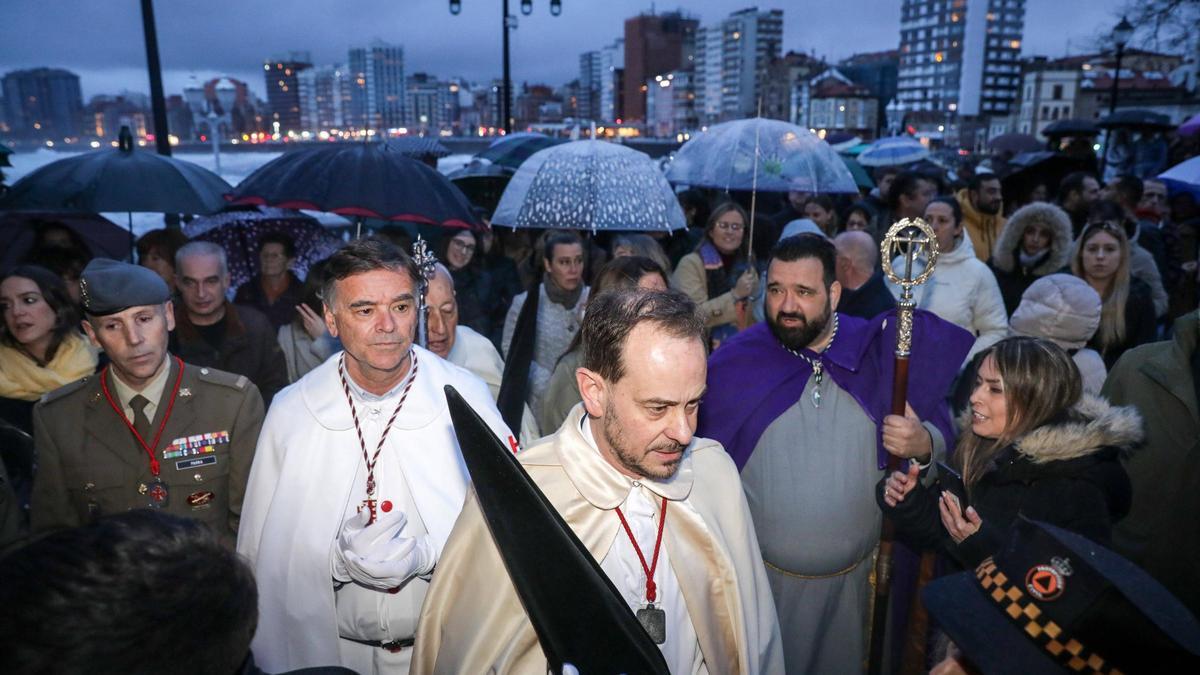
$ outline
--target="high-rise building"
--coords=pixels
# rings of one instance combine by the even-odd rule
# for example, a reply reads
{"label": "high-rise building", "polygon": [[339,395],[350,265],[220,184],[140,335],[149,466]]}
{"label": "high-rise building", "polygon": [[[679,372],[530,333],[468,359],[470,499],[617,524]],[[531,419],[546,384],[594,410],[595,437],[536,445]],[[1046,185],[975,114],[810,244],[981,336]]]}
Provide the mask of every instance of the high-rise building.
{"label": "high-rise building", "polygon": [[301,124],[303,129],[314,133],[345,128],[351,93],[351,78],[348,70],[339,64],[306,69],[300,73],[299,80],[301,111]]}
{"label": "high-rise building", "polygon": [[684,68],[691,68],[698,20],[677,11],[664,14],[643,14],[626,20],[624,28],[624,97],[625,103],[624,118],[628,121],[645,121],[646,115],[647,81],[658,75],[662,75]]}
{"label": "high-rise building", "polygon": [[899,51],[895,49],[881,52],[855,54],[837,64],[837,70],[857,84],[866,87],[876,99],[877,103],[878,118],[875,124],[875,133],[881,133],[886,125],[884,112],[888,104],[896,97],[899,60]]}
{"label": "high-rise building", "polygon": [[312,60],[308,52],[293,52],[264,63],[264,76],[267,94],[271,132],[284,135],[302,132],[299,76],[299,72],[312,67]]}
{"label": "high-rise building", "polygon": [[145,138],[149,129],[150,106],[145,96],[125,92],[120,95],[95,95],[87,104],[84,111],[86,122],[84,130],[85,135],[92,136],[100,140],[116,140],[122,127],[128,127],[135,138]]}
{"label": "high-rise building", "polygon": [[5,117],[12,136],[19,139],[38,140],[60,140],[79,136],[83,114],[83,104],[79,76],[66,70],[53,68],[37,68],[26,70],[11,71],[4,76],[2,82]]}
{"label": "high-rise building", "polygon": [[454,109],[456,105],[457,91],[451,93],[451,87],[457,86],[440,80],[436,76],[426,73],[415,73],[408,78],[405,108],[405,125],[411,133],[437,133],[443,129],[451,129],[454,119]]}
{"label": "high-rise building", "polygon": [[598,50],[585,52],[580,55],[579,99],[577,114],[580,119],[606,123],[611,123],[625,117],[625,58],[626,54],[624,38],[618,38],[613,43]]}
{"label": "high-rise building", "polygon": [[757,116],[759,99],[763,96],[769,65],[781,56],[783,11],[778,9],[760,11],[753,7],[735,12],[721,22],[701,29],[697,34],[694,59],[696,81],[697,111],[702,124],[711,124],[720,121]]}
{"label": "high-rise building", "polygon": [[695,94],[693,86],[693,70],[678,70],[664,75],[657,75],[647,81],[647,106],[646,129],[649,136],[670,137],[692,132],[699,128],[695,105]]}
{"label": "high-rise building", "polygon": [[577,116],[582,119],[589,120],[599,119],[601,82],[603,73],[601,53],[598,49],[580,54],[579,79],[579,96],[577,110]]}
{"label": "high-rise building", "polygon": [[407,86],[404,70],[404,51],[402,46],[376,41],[366,48],[353,48],[349,50],[349,67],[351,79],[350,126],[360,129],[389,129],[401,127],[405,122],[404,108]]}
{"label": "high-rise building", "polygon": [[1017,97],[1021,82],[1020,56],[1026,0],[901,0],[900,55],[897,99],[906,112],[928,112],[967,117],[1008,115]]}

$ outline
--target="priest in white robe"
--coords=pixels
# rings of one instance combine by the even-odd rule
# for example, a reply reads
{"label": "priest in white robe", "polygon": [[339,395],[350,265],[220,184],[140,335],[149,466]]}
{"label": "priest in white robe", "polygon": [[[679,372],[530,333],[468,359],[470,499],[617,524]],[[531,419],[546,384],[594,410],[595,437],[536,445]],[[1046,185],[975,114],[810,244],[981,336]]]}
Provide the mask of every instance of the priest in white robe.
{"label": "priest in white robe", "polygon": [[[599,564],[634,613],[659,612],[666,629],[659,634],[647,625],[672,673],[758,674],[782,671],[782,650],[775,610],[753,526],[735,466],[719,444],[693,436],[698,404],[705,387],[706,363],[702,323],[696,318],[694,304],[679,292],[622,291],[595,298],[582,327],[585,358],[576,378],[584,401],[574,409],[562,427],[518,456],[525,470]],[[411,673],[546,673],[547,661],[473,495],[451,533],[422,611]]]}
{"label": "priest in white robe", "polygon": [[418,614],[440,553],[465,499],[468,481],[442,388],[453,384],[502,439],[510,436],[484,382],[412,343],[416,325],[415,267],[404,253],[378,240],[359,240],[336,252],[329,264],[330,279],[324,291],[326,323],[345,348],[277,396],[263,425],[243,507],[237,548],[254,569],[258,582],[260,619],[252,647],[258,665],[270,672],[339,664],[360,673],[407,672]]}
{"label": "priest in white robe", "polygon": [[[469,327],[460,325],[453,279],[448,270],[442,264],[437,264],[427,292],[429,311],[427,326],[427,345],[430,351],[458,366],[466,369],[484,381],[488,386],[495,400],[498,396],[502,381],[505,364],[499,352],[490,340]],[[519,439],[520,445],[527,446],[541,436],[536,419],[525,403],[520,425]]]}

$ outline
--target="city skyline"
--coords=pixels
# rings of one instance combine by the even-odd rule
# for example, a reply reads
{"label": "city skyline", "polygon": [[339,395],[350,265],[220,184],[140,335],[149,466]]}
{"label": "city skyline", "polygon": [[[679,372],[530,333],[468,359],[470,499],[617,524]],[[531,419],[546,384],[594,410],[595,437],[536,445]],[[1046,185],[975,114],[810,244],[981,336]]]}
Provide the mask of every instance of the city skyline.
{"label": "city skyline", "polygon": [[[257,97],[266,99],[260,65],[276,52],[309,51],[317,65],[345,62],[346,49],[378,39],[405,46],[408,73],[428,72],[440,78],[459,77],[482,83],[499,76],[499,19],[495,0],[464,0],[461,15],[450,15],[446,0],[360,1],[360,11],[348,16],[344,4],[323,0],[299,3],[265,0],[245,4],[214,0],[207,3],[159,3],[155,6],[166,92],[176,93],[223,74],[245,81]],[[513,34],[513,82],[559,86],[578,77],[578,55],[601,48],[622,35],[625,19],[654,9],[661,13],[681,8],[707,26],[740,9],[756,6],[761,10],[785,9],[782,52],[800,51],[837,61],[854,53],[894,49],[899,45],[900,3],[877,0],[795,3],[734,0],[696,0],[676,6],[627,0],[592,3],[564,0],[562,16],[551,17],[546,0],[535,0],[533,15],[521,15],[518,0],[512,0],[509,10],[518,15],[519,27]],[[148,91],[138,3],[129,1],[125,10],[108,3],[90,3],[67,0],[51,4],[19,0],[9,13],[11,34],[21,36],[0,46],[0,71],[46,66],[66,68],[79,75],[85,101],[99,94]],[[1089,49],[1092,38],[1111,21],[1122,0],[1102,0],[1064,9],[1068,3],[1028,0],[1023,55],[1057,55]],[[844,28],[846,17],[877,16],[877,21]],[[393,18],[397,29],[380,32],[381,17]],[[447,35],[472,49],[460,49],[445,39]],[[337,21],[316,20],[325,15],[340,17]]]}

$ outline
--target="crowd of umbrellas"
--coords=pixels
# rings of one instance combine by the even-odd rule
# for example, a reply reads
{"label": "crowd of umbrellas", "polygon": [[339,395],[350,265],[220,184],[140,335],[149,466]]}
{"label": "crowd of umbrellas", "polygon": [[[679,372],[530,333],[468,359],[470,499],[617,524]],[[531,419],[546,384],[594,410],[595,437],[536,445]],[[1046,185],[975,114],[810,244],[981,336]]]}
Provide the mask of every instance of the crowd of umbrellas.
{"label": "crowd of umbrellas", "polygon": [[[357,237],[365,220],[454,229],[485,227],[476,207],[492,215],[491,224],[514,228],[571,229],[595,231],[672,231],[688,226],[674,192],[680,186],[728,191],[854,194],[873,186],[866,169],[892,165],[912,167],[931,162],[929,148],[910,136],[885,137],[869,144],[847,135],[820,138],[806,128],[775,120],[752,118],[717,124],[687,140],[665,165],[630,147],[605,141],[556,139],[533,133],[519,133],[497,139],[463,168],[444,175],[417,157],[439,157],[450,153],[436,138],[410,137],[360,143],[323,144],[286,152],[256,170],[235,187],[208,170],[187,161],[139,150],[125,130],[117,148],[79,154],[50,163],[16,182],[0,203],[0,230],[19,252],[22,222],[47,212],[79,232],[97,254],[123,258],[131,252],[132,215],[127,232],[94,214],[105,212],[184,214],[199,216],[184,225],[187,236],[217,242],[231,252],[230,268],[236,278],[251,274],[254,238],[266,230],[284,230],[297,239],[301,268],[332,251],[341,240],[301,210],[335,213],[355,221]],[[1013,182],[1038,172],[1062,173],[1076,168],[1074,161],[1028,135],[1007,134],[992,139],[991,150],[1007,152]],[[1126,110],[1100,123],[1063,119],[1044,132],[1053,142],[1056,136],[1095,136],[1104,125],[1161,125],[1166,122]],[[1200,158],[1194,158],[1161,174],[1172,188],[1200,192]],[[1193,125],[1200,132],[1200,115],[1182,126]]]}

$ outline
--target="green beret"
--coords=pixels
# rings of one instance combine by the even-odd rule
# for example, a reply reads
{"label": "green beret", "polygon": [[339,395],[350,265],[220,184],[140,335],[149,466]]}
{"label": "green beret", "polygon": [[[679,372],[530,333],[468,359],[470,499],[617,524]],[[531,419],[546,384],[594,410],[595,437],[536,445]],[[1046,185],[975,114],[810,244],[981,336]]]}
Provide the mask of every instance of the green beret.
{"label": "green beret", "polygon": [[87,314],[97,316],[111,315],[132,307],[161,304],[170,299],[170,292],[166,284],[157,273],[147,268],[106,258],[94,258],[84,269],[80,278],[80,299]]}

